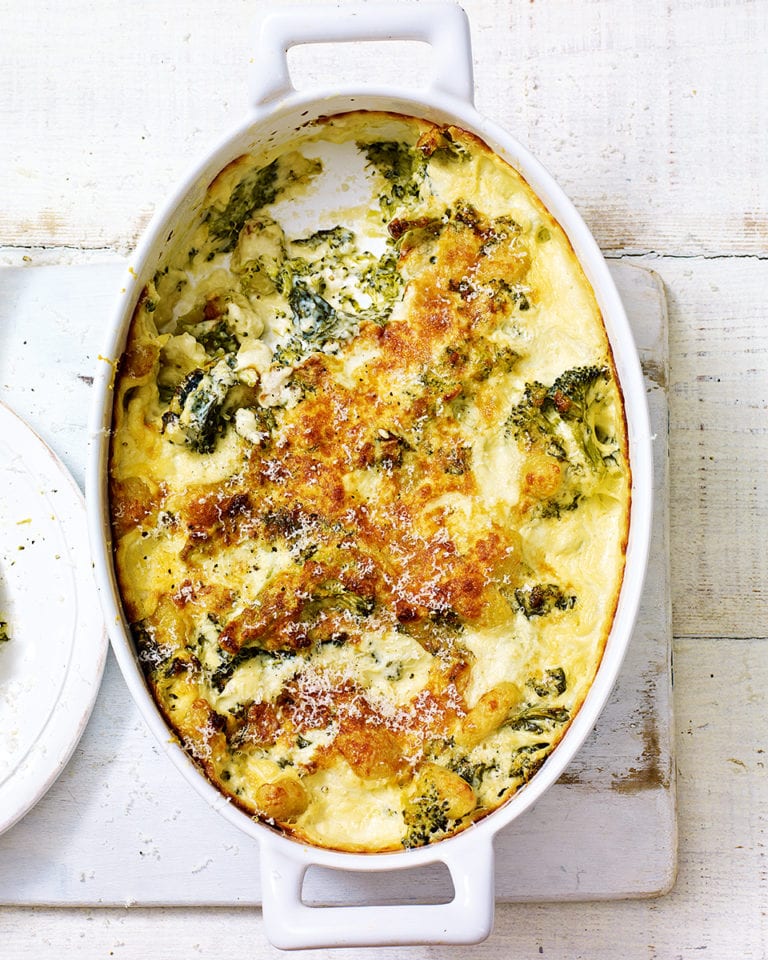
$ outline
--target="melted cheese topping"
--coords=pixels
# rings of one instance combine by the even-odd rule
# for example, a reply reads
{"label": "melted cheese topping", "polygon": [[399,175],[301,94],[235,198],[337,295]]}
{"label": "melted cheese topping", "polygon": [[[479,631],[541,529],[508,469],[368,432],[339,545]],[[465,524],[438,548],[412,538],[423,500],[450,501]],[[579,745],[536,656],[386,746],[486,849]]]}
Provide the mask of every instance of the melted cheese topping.
{"label": "melted cheese topping", "polygon": [[622,579],[629,509],[629,472],[622,402],[600,313],[566,236],[516,171],[468,133],[404,117],[352,113],[310,127],[292,149],[270,158],[240,157],[213,182],[204,211],[149,283],[136,310],[117,378],[110,466],[115,561],[125,609],[155,698],[180,740],[214,784],[246,811],[307,842],[339,849],[377,851],[424,844],[451,834],[498,807],[536,772],[579,710],[601,660]]}

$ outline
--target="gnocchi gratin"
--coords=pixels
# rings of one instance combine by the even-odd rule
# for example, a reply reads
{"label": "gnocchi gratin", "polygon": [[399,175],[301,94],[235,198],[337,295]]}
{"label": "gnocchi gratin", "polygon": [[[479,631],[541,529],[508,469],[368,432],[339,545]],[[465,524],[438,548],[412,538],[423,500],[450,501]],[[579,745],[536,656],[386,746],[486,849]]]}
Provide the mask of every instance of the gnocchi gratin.
{"label": "gnocchi gratin", "polygon": [[309,844],[351,851],[383,851],[423,845],[460,831],[502,804],[534,775],[569,727],[595,676],[614,616],[626,552],[630,481],[623,403],[600,311],[565,234],[519,174],[474,135],[405,116],[361,112],[326,118],[304,129],[290,148],[236,159],[215,178],[195,219],[177,237],[140,297],[116,376],[110,459],[110,499],[115,563],[126,617],[156,702],[184,748],[221,792],[254,817]]}

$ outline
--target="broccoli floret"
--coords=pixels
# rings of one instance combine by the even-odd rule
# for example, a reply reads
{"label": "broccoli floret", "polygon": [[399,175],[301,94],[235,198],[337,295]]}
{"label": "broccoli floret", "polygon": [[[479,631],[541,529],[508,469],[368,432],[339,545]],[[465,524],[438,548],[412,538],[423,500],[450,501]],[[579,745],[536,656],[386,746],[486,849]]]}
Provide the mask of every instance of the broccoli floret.
{"label": "broccoli floret", "polygon": [[425,845],[446,832],[448,828],[450,820],[447,813],[449,800],[440,797],[436,789],[432,786],[425,794],[412,798],[404,810],[404,818],[406,829],[402,842],[404,847],[411,848]]}
{"label": "broccoli floret", "polygon": [[507,420],[507,426],[518,438],[523,440],[527,445],[531,445],[541,438],[553,435],[558,418],[554,409],[548,398],[548,388],[539,381],[526,383],[523,395],[519,402],[514,406]]}
{"label": "broccoli floret", "polygon": [[536,584],[530,587],[517,588],[514,592],[515,600],[519,608],[528,619],[549,614],[556,610],[564,611],[573,608],[576,602],[576,596],[568,595],[557,584]]}
{"label": "broccoli floret", "polygon": [[196,328],[189,331],[203,347],[208,355],[220,357],[230,353],[236,353],[240,346],[240,342],[236,334],[225,320],[218,319],[213,321],[201,322]]}
{"label": "broccoli floret", "polygon": [[472,762],[468,756],[460,756],[449,764],[449,768],[459,775],[462,779],[476,790],[479,789],[486,775],[498,770],[498,763],[495,759],[491,762],[482,761],[476,762]]}
{"label": "broccoli floret", "polygon": [[550,744],[546,742],[539,742],[519,747],[513,755],[509,776],[513,778],[519,778],[526,784],[542,766],[546,758]]}
{"label": "broccoli floret", "polygon": [[603,467],[605,459],[604,439],[597,435],[595,417],[596,407],[600,405],[605,398],[604,385],[610,381],[610,375],[607,367],[594,365],[575,368],[564,373],[553,383],[548,392],[552,405],[562,419],[570,424],[587,458],[594,467]]}
{"label": "broccoli floret", "polygon": [[411,199],[418,199],[420,195],[420,187],[425,177],[426,161],[422,154],[407,143],[394,141],[381,141],[369,143],[358,143],[358,148],[365,154],[368,166],[375,168],[385,181],[387,189],[379,198],[380,207],[385,212],[389,212],[404,200]]}
{"label": "broccoli floret", "polygon": [[[527,704],[521,712],[506,721],[506,725],[515,730],[541,735],[553,731],[557,727],[568,722],[570,718],[570,710],[565,706],[553,704],[552,700],[564,693],[567,688],[567,678],[562,667],[548,668],[544,675],[531,677],[528,681],[528,685],[534,692],[538,699]],[[540,743],[535,749],[546,745]]]}
{"label": "broccoli floret", "polygon": [[575,510],[578,508],[582,498],[582,492],[578,490],[575,491],[566,489],[564,497],[543,501],[536,515],[545,519],[560,519],[564,514]]}
{"label": "broccoli floret", "polygon": [[556,696],[561,695],[567,688],[567,679],[563,667],[547,668],[542,677],[532,678],[529,682],[539,697]]}
{"label": "broccoli floret", "polygon": [[583,455],[585,462],[595,471],[603,470],[615,453],[615,441],[601,434],[597,424],[597,416],[607,396],[605,387],[612,377],[607,366],[590,365],[567,370],[548,387],[539,382],[527,383],[522,398],[512,410],[507,422],[508,428],[529,446],[538,443],[544,444],[547,453],[561,460],[567,459],[569,442],[576,445]]}
{"label": "broccoli floret", "polygon": [[375,315],[371,318],[379,325],[383,325],[388,318],[394,304],[402,296],[404,284],[403,278],[397,268],[397,257],[391,253],[385,253],[381,258],[375,261],[363,270],[360,276],[360,289],[370,296]]}

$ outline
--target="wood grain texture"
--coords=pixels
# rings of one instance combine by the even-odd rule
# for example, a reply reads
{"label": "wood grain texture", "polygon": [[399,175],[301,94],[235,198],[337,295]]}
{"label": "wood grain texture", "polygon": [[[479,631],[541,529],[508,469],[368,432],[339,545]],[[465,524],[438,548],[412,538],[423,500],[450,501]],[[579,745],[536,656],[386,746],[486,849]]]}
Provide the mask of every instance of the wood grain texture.
{"label": "wood grain texture", "polygon": [[[520,139],[548,166],[582,211],[602,247],[608,251],[764,255],[768,249],[768,181],[763,173],[768,139],[763,106],[768,98],[768,60],[763,53],[768,30],[768,5],[761,1],[649,0],[639,5],[616,0],[556,0],[510,3],[505,0],[465,0],[473,37],[478,109]],[[153,210],[190,165],[246,115],[251,18],[268,0],[193,0],[182,8],[139,0],[127,7],[116,0],[67,2],[1,0],[0,60],[7,80],[0,102],[0,120],[5,146],[0,156],[3,203],[0,212],[0,245],[76,247],[129,251]],[[297,82],[391,80],[418,85],[429,58],[394,45],[390,53],[309,51],[296,62]]]}
{"label": "wood grain texture", "polygon": [[574,199],[603,248],[610,251],[657,251],[669,254],[764,253],[768,242],[768,183],[763,173],[768,134],[759,105],[768,90],[768,63],[758,38],[768,36],[768,6],[763,3],[705,2],[698,0],[633,4],[606,2],[552,3],[499,4],[500,21],[478,23],[478,106],[530,145]]}
{"label": "wood grain texture", "polygon": [[633,258],[633,262],[653,266],[665,282],[670,321],[671,564],[675,636],[768,637],[768,551],[765,546],[768,499],[768,330],[766,326],[766,292],[768,288],[768,261],[755,258]]}

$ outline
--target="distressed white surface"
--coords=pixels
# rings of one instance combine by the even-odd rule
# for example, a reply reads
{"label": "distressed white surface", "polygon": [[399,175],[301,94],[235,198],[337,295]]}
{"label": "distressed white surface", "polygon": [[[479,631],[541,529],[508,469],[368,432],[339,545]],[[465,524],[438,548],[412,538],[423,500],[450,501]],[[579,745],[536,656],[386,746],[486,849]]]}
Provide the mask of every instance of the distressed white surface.
{"label": "distressed white surface", "polygon": [[[679,873],[672,893],[650,901],[535,905],[500,904],[492,939],[478,947],[373,951],[382,960],[544,957],[553,960],[761,960],[768,955],[766,836],[768,793],[764,749],[768,621],[768,442],[766,417],[768,336],[768,120],[768,5],[762,0],[514,0],[464,0],[472,24],[478,108],[529,145],[578,204],[605,251],[653,267],[664,280],[670,319],[670,517],[679,815]],[[125,254],[152,210],[182,171],[241,117],[244,107],[243,60],[251,11],[269,0],[191,0],[182,7],[151,2],[0,0],[0,56],[4,80],[0,97],[0,263],[79,263]],[[239,955],[260,959],[283,956],[266,943],[259,911],[249,908],[49,909],[2,908],[2,956],[17,960],[174,957]],[[343,59],[320,50],[326,60],[304,60],[305,78],[339,72],[418,80],[425,61],[392,53],[385,64],[347,50]],[[59,451],[76,460],[76,434],[62,423],[53,407]],[[52,371],[63,371],[55,316],[44,348]],[[360,951],[311,951],[309,960],[359,960]],[[87,386],[71,380],[72,401],[88,404]],[[88,375],[95,359],[88,356],[72,373]],[[6,379],[7,359],[0,351],[0,390]],[[51,871],[58,869],[59,847],[52,849]]]}
{"label": "distressed white surface", "polygon": [[[760,0],[647,0],[642,4],[619,0],[465,0],[472,27],[478,109],[530,146],[575,200],[605,250],[675,253],[757,253],[768,243],[768,186],[764,172],[768,141],[763,109],[768,79],[764,40],[768,32],[768,5]],[[127,253],[154,207],[192,163],[244,117],[252,15],[271,0],[193,0],[185,4],[75,0],[1,0],[0,62],[3,66],[2,128],[0,233],[11,243],[119,249]],[[341,78],[419,82],[430,61],[423,51],[388,52],[335,50],[295,55],[297,77],[304,82]]]}
{"label": "distressed white surface", "polygon": [[[499,900],[605,899],[660,894],[672,885],[676,867],[675,778],[671,724],[671,636],[667,525],[667,319],[661,284],[650,271],[616,263],[612,268],[635,332],[644,366],[655,435],[656,510],[653,548],[642,611],[617,687],[594,733],[561,780],[530,812],[497,836],[496,892]],[[252,904],[260,902],[259,846],[213,812],[192,791],[147,732],[114,663],[110,661],[92,720],[72,762],[53,789],[23,821],[0,839],[0,904]],[[0,269],[0,367],[7,398],[32,423],[58,443],[76,478],[83,475],[90,370],[97,365],[105,315],[122,281],[123,264]],[[444,873],[424,872],[365,877],[316,869],[306,887],[308,899],[347,902],[386,898],[426,903],[451,893]],[[55,315],[56,334],[49,332]]]}

